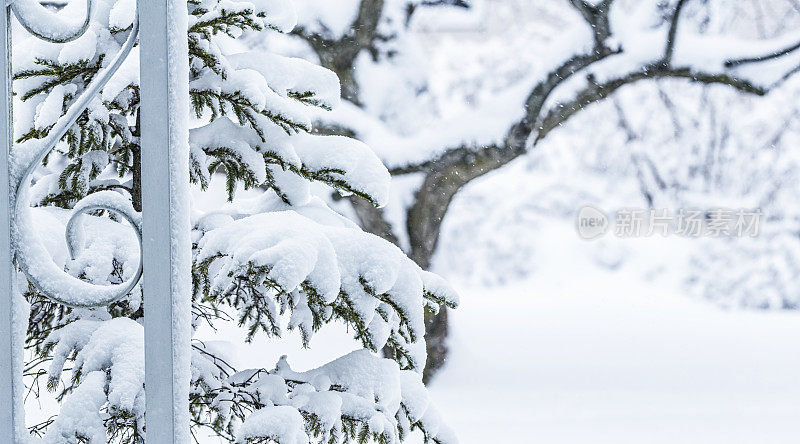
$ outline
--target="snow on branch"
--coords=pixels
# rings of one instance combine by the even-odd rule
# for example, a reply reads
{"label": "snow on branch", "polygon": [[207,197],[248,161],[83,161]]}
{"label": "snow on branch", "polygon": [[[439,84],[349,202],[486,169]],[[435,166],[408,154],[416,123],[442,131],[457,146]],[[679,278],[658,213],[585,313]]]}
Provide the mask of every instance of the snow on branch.
{"label": "snow on branch", "polygon": [[[485,171],[503,165],[526,151],[529,137],[537,142],[581,109],[608,96],[623,86],[645,80],[676,78],[698,83],[727,85],[743,93],[765,95],[797,71],[800,66],[800,36],[795,33],[774,39],[744,40],[730,36],[713,36],[698,34],[681,25],[686,0],[676,2],[670,15],[660,26],[652,27],[655,5],[644,1],[631,10],[623,10],[622,3],[609,0],[594,2],[570,0],[569,4],[579,13],[591,39],[582,49],[563,59],[542,75],[526,79],[476,108],[411,136],[398,136],[375,120],[365,120],[365,113],[350,109],[340,110],[331,116],[317,116],[335,127],[348,128],[372,146],[394,174],[442,170],[473,158],[490,158],[488,164],[480,163],[479,167]],[[470,122],[484,122],[478,132]],[[577,35],[587,35],[581,29]]]}
{"label": "snow on branch", "polygon": [[246,326],[251,339],[260,331],[273,336],[282,334],[278,319],[283,312],[291,312],[289,328],[299,330],[306,346],[320,326],[334,319],[340,319],[352,326],[356,337],[366,348],[377,352],[387,344],[391,346],[403,368],[421,370],[425,363],[424,334],[424,306],[435,308],[442,302],[454,307],[458,302],[457,295],[442,279],[422,270],[395,246],[371,234],[363,232],[316,200],[304,207],[296,207],[291,211],[278,211],[284,203],[263,201],[257,206],[272,205],[273,211],[253,214],[241,213],[214,213],[198,221],[198,251],[195,261],[196,286],[206,302],[223,303],[239,310],[239,324]]}
{"label": "snow on branch", "polygon": [[206,393],[208,403],[221,411],[228,411],[231,406],[246,406],[253,411],[241,425],[231,428],[238,443],[278,442],[282,443],[333,442],[353,441],[387,444],[400,443],[412,430],[419,429],[427,442],[446,444],[458,442],[451,430],[441,422],[437,411],[430,401],[419,374],[400,369],[395,361],[377,357],[365,350],[358,350],[313,370],[302,372],[293,372],[284,355],[272,371],[248,370],[231,375],[224,386]]}

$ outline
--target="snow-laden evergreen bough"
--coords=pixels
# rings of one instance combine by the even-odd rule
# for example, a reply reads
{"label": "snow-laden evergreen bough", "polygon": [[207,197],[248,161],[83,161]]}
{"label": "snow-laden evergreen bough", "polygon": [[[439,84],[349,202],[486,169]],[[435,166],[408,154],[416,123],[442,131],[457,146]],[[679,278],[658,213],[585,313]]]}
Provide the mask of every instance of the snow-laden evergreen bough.
{"label": "snow-laden evergreen bough", "polygon": [[[311,113],[314,107],[333,108],[339,100],[339,81],[333,73],[304,61],[246,49],[240,37],[266,32],[289,32],[297,21],[288,0],[189,0],[190,95],[194,114],[190,138],[192,180],[205,190],[216,175],[224,175],[231,199],[237,186],[262,188],[260,196],[211,213],[194,213],[193,239],[194,327],[235,319],[251,340],[280,335],[284,317],[289,329],[298,329],[306,347],[319,327],[336,319],[347,323],[364,347],[312,371],[295,372],[284,357],[271,369],[233,369],[221,351],[199,341],[193,343],[191,409],[194,430],[209,429],[227,440],[245,443],[367,442],[396,443],[418,428],[428,441],[447,443],[456,441],[427,398],[420,374],[425,362],[423,312],[458,303],[456,294],[439,277],[422,270],[393,245],[363,231],[312,195],[311,184],[316,181],[379,206],[387,202],[389,174],[367,146],[350,138],[311,134]],[[71,226],[71,246],[62,241],[71,209],[126,197],[137,212],[141,207],[139,136],[144,129],[139,127],[138,47],[33,175],[31,222],[49,256],[70,274],[93,284],[110,285],[126,282],[138,272],[138,244],[132,228],[114,216],[95,211]],[[32,284],[25,293],[31,305],[27,342],[28,384],[36,395],[41,378],[60,400],[61,414],[31,428],[32,434],[48,442],[144,442],[144,399],[143,314],[140,289],[102,309],[71,308],[49,301]],[[86,34],[67,44],[48,43],[32,37],[14,46],[15,132],[18,144],[44,138],[67,109],[124,44],[135,21],[135,0],[96,0]],[[59,14],[79,15],[71,4]],[[391,359],[380,357],[383,349],[391,351]]]}

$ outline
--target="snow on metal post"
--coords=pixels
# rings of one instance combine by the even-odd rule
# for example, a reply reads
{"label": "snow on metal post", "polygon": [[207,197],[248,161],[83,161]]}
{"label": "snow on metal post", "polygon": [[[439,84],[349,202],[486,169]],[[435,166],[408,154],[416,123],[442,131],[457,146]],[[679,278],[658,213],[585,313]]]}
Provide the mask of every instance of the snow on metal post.
{"label": "snow on metal post", "polygon": [[0,355],[0,442],[9,443],[14,442],[14,429],[16,409],[14,392],[17,379],[12,358],[16,353],[12,337],[13,321],[13,281],[11,239],[11,224],[9,158],[11,144],[10,91],[9,8],[4,6],[0,15],[0,57],[4,62],[0,76],[0,149]]}
{"label": "snow on metal post", "polygon": [[190,442],[188,397],[190,372],[191,253],[188,187],[189,183],[188,122],[189,102],[188,81],[187,4],[185,0],[137,0],[141,26],[140,47],[142,195],[144,268],[143,289],[145,319],[146,423],[148,444]]}

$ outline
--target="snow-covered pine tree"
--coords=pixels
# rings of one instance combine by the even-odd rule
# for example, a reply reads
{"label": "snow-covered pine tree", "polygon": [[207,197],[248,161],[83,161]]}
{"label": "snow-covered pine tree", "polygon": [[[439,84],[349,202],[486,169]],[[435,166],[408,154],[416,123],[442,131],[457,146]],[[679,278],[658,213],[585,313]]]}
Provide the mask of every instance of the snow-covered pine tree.
{"label": "snow-covered pine tree", "polygon": [[[290,329],[299,329],[306,347],[319,327],[336,319],[347,323],[364,348],[313,370],[299,373],[290,368],[291,357],[281,359],[272,369],[235,370],[220,350],[197,341],[193,344],[191,410],[194,430],[209,429],[224,439],[245,443],[366,442],[397,443],[417,428],[432,442],[455,442],[427,398],[420,374],[425,362],[423,310],[457,304],[457,296],[440,278],[419,268],[393,245],[364,232],[313,196],[309,185],[316,181],[381,206],[387,199],[389,174],[369,148],[354,139],[310,134],[311,107],[331,108],[339,102],[339,81],[333,73],[304,61],[247,49],[241,37],[264,32],[289,32],[297,21],[289,0],[189,0],[190,91],[194,117],[190,138],[192,180],[204,189],[223,174],[231,200],[237,185],[262,188],[261,196],[206,215],[196,211],[193,217],[194,327],[232,320],[247,330],[250,341],[280,335],[284,315]],[[140,290],[103,309],[72,309],[49,302],[30,285],[25,295],[31,304],[27,341],[27,383],[36,397],[42,379],[60,402],[60,414],[30,429],[45,442],[138,443],[144,440],[143,310]],[[107,214],[84,216],[82,242],[73,260],[60,237],[70,211],[91,193],[117,193],[129,198],[135,209],[141,209],[139,126],[138,56],[136,49],[35,175],[31,194],[39,232],[55,261],[73,275],[97,284],[118,283],[135,273],[137,249],[131,228]],[[56,45],[15,33],[15,133],[18,142],[42,137],[117,50],[130,32],[135,15],[135,0],[96,0],[88,33],[73,42]],[[394,353],[393,360],[377,356],[386,344]],[[72,3],[62,13],[71,14]]]}

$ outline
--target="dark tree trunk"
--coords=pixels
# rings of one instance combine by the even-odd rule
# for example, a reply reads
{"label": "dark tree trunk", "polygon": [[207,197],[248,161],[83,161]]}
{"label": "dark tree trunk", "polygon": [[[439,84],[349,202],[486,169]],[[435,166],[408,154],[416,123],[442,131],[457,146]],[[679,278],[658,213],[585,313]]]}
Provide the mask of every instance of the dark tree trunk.
{"label": "dark tree trunk", "polygon": [[423,382],[426,384],[430,382],[434,376],[441,368],[445,364],[448,353],[448,349],[447,342],[449,326],[448,321],[448,310],[442,306],[437,314],[430,312],[426,312],[426,318],[425,322],[426,332],[426,348],[428,356],[425,368],[423,372]]}

